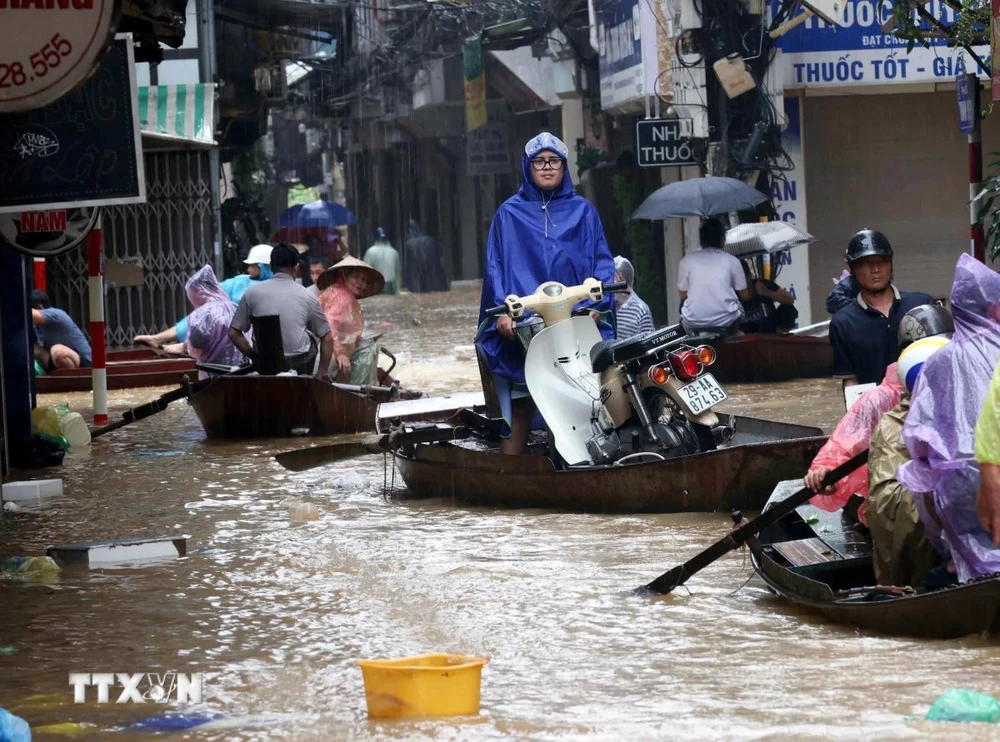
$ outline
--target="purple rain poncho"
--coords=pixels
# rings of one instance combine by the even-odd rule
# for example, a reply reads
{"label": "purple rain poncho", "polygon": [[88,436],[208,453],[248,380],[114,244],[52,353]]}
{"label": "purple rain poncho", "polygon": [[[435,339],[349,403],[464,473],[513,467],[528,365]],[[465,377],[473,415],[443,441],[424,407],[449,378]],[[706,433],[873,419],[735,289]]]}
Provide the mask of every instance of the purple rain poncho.
{"label": "purple rain poncho", "polygon": [[[955,331],[953,340],[926,361],[914,387],[911,407],[901,434],[912,458],[898,470],[898,480],[914,494],[928,537],[940,553],[954,560],[960,582],[1000,571],[1000,549],[993,548],[989,534],[980,526],[976,513],[979,473],[974,451],[976,421],[985,402],[994,369],[1000,356],[1000,275],[964,253],[958,261],[951,297]],[[935,513],[929,513],[922,493],[930,493]]]}
{"label": "purple rain poncho", "polygon": [[[222,288],[212,268],[206,265],[190,277],[186,284],[185,289],[188,299],[195,308],[188,316],[189,326],[186,342],[189,354],[201,363],[214,363],[228,365],[239,365],[242,356],[227,336],[236,307]],[[206,378],[205,372],[199,372],[199,378]]]}

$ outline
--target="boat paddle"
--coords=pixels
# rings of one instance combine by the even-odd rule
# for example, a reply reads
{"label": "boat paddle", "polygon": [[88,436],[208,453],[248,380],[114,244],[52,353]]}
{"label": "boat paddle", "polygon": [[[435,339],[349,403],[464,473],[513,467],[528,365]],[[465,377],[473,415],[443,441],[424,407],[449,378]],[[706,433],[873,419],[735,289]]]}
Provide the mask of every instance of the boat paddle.
{"label": "boat paddle", "polygon": [[[192,393],[204,386],[204,382],[197,382],[193,387],[185,375],[182,379],[182,386],[172,391],[168,392],[149,402],[124,412],[121,420],[116,421],[91,432],[91,439],[96,438],[162,411],[174,401],[190,397]],[[239,366],[225,366],[217,364],[195,364],[198,369],[222,375],[237,376],[249,373],[252,369],[251,365]]]}
{"label": "boat paddle", "polygon": [[[673,568],[646,585],[632,591],[635,595],[660,594],[667,594],[684,583],[692,576],[731,551],[737,549],[762,530],[778,521],[818,494],[809,487],[803,488],[766,510],[758,517],[732,530],[728,535],[683,564]],[[834,484],[867,462],[869,453],[867,448],[831,471],[824,477],[820,491]]]}
{"label": "boat paddle", "polygon": [[183,386],[166,393],[149,402],[124,412],[122,419],[109,424],[91,432],[91,438],[93,439],[164,410],[174,401],[191,396],[191,387],[188,383]]}
{"label": "boat paddle", "polygon": [[395,431],[383,434],[368,434],[361,439],[285,452],[274,456],[280,465],[292,471],[304,471],[328,464],[369,454],[376,454],[394,451],[404,446],[422,443],[434,443],[467,438],[471,435],[468,428],[460,427],[431,428],[409,431]]}

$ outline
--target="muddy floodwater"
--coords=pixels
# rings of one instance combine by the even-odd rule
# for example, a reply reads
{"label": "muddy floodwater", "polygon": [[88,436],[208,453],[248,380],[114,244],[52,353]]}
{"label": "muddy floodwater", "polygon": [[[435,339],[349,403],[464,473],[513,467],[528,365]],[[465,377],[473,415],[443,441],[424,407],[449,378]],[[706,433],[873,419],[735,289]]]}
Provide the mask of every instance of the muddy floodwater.
{"label": "muddy floodwater", "polygon": [[[302,439],[207,444],[194,413],[181,401],[158,415],[97,440],[49,475],[64,478],[65,495],[37,512],[6,513],[0,528],[0,557],[43,554],[49,545],[142,536],[188,534],[188,557],[130,569],[65,570],[52,582],[0,579],[0,705],[39,725],[75,722],[95,725],[82,739],[145,739],[151,734],[124,727],[167,709],[162,704],[98,704],[92,688],[86,704],[74,704],[68,673],[203,672],[204,701],[195,711],[219,711],[232,718],[231,729],[163,732],[155,739],[440,739],[445,740],[900,739],[930,736],[951,740],[1000,738],[995,726],[928,723],[920,720],[938,694],[957,686],[1000,695],[1000,643],[979,636],[952,641],[913,641],[835,626],[787,607],[752,577],[747,555],[738,551],[709,568],[672,596],[651,600],[624,595],[715,541],[730,527],[727,514],[614,516],[472,508],[447,500],[404,501],[383,496],[383,483],[393,475],[379,455],[296,474],[280,468],[272,454],[308,443]],[[368,321],[400,359],[397,375],[406,385],[434,392],[477,390],[479,382],[472,343],[479,291],[463,286],[448,294],[373,298],[364,303]],[[483,675],[480,716],[409,723],[368,721],[358,659],[427,653],[450,652],[491,657]],[[836,381],[812,380],[779,384],[733,386],[727,410],[831,429],[844,409]],[[151,399],[163,389],[111,393],[113,413]],[[317,507],[318,521],[291,523],[288,503],[299,500]],[[89,394],[41,398],[41,405],[67,401],[89,416]],[[251,718],[264,716],[273,723],[254,727]]]}

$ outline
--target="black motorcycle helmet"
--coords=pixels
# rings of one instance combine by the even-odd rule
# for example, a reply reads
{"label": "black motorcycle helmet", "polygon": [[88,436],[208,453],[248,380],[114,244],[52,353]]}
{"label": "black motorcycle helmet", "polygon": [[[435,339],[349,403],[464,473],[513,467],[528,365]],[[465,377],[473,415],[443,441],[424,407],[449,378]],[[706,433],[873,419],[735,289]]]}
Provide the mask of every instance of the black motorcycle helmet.
{"label": "black motorcycle helmet", "polygon": [[883,233],[874,230],[863,229],[855,234],[851,240],[846,251],[845,259],[848,264],[866,257],[877,256],[883,256],[891,260],[893,256],[892,245]]}
{"label": "black motorcycle helmet", "polygon": [[900,352],[913,342],[922,338],[942,335],[950,337],[954,331],[954,324],[951,314],[946,308],[933,304],[925,304],[909,310],[901,319],[898,331],[898,348]]}

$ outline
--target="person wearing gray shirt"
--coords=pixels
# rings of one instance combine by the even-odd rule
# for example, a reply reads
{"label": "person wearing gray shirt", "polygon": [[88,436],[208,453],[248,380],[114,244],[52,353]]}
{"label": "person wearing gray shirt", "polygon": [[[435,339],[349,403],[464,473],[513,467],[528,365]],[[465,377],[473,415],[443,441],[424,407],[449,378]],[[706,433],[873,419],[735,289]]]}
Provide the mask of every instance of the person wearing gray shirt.
{"label": "person wearing gray shirt", "polygon": [[248,289],[240,300],[229,329],[229,337],[236,347],[248,358],[254,358],[255,352],[243,334],[251,329],[252,317],[276,315],[280,318],[282,340],[287,366],[301,375],[310,374],[315,364],[315,346],[310,334],[320,340],[320,361],[317,379],[330,382],[329,369],[333,348],[329,325],[316,296],[293,279],[300,255],[293,247],[281,242],[272,251],[270,264],[275,277]]}

